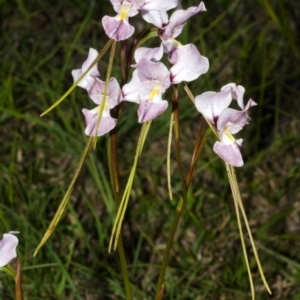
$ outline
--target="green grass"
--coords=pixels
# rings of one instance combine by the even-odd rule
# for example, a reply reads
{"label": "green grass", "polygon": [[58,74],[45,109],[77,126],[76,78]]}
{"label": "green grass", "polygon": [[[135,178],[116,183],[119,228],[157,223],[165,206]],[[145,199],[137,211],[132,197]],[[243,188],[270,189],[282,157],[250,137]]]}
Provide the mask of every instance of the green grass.
{"label": "green grass", "polygon": [[[67,189],[86,141],[81,108],[90,103],[84,91],[78,88],[58,107],[43,118],[38,117],[72,85],[71,69],[80,68],[90,46],[100,50],[107,41],[101,25],[101,16],[114,14],[109,2],[77,1],[4,1],[0,2],[1,35],[0,40],[1,65],[0,82],[0,232],[20,230],[18,252],[22,263],[24,299],[125,299],[125,295],[117,253],[108,254],[107,249],[116,210],[109,182],[106,149],[107,137],[100,138],[96,151],[90,154],[80,175],[64,216],[50,239],[34,259],[32,255]],[[189,85],[195,95],[208,90],[216,90],[230,82],[241,84],[246,88],[246,97],[255,100],[259,105],[251,110],[251,123],[243,130],[245,166],[237,171],[241,192],[264,269],[273,294],[269,296],[263,287],[251,252],[250,263],[253,268],[257,299],[300,299],[300,240],[299,201],[300,197],[299,76],[299,14],[300,4],[296,1],[273,0],[241,1],[212,0],[205,2],[208,11],[195,16],[178,39],[183,43],[195,42],[202,54],[209,58],[211,66],[208,73]],[[211,147],[214,141],[212,136],[199,161],[195,177],[188,195],[187,205],[177,230],[165,281],[166,291],[164,299],[250,299],[250,290],[239,237],[232,199],[223,162],[214,155]],[[162,256],[180,191],[180,177],[176,170],[175,157],[172,156],[172,182],[174,197],[172,203],[168,198],[166,175],[166,154],[170,108],[166,113],[153,122],[139,165],[124,225],[124,245],[128,263],[134,299],[153,299]],[[121,179],[124,188],[130,170],[140,128],[137,124],[136,106],[126,103],[118,124],[118,139]],[[184,171],[188,169],[194,142],[200,123],[198,113],[180,88],[181,146]],[[0,299],[13,299],[13,281],[1,272],[0,277]],[[105,75],[108,55],[98,65],[103,79]],[[184,8],[198,3],[193,1],[182,1]],[[119,77],[118,57],[113,75]],[[135,18],[136,25],[141,25],[140,18]]]}

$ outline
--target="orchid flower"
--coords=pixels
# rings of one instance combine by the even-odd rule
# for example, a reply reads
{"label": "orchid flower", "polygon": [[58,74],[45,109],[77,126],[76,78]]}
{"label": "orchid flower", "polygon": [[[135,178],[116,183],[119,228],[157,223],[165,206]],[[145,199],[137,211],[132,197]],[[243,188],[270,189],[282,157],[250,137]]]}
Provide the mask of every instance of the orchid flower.
{"label": "orchid flower", "polygon": [[116,125],[117,119],[111,117],[110,110],[120,103],[122,99],[121,94],[121,89],[116,79],[112,77],[109,82],[107,94],[105,98],[105,102],[100,123],[101,124],[97,124],[99,116],[100,108],[103,100],[103,96],[105,88],[105,82],[101,81],[99,78],[95,78],[94,83],[87,92],[95,104],[98,104],[98,106],[91,110],[83,109],[82,112],[84,114],[86,125],[85,134],[89,136],[101,136],[113,129]]}
{"label": "orchid flower", "polygon": [[[87,58],[82,65],[81,69],[77,69],[72,71],[72,75],[74,80],[74,82],[85,72],[97,57],[98,55],[98,51],[92,48],[89,48],[89,53]],[[98,77],[100,74],[98,70],[97,64],[95,64],[91,69],[85,76],[77,85],[85,89],[89,88],[93,85],[95,77]]]}
{"label": "orchid flower", "polygon": [[155,25],[160,24],[161,20],[167,20],[167,16],[166,11],[173,8],[177,6],[177,0],[171,0],[167,1],[155,0],[111,0],[114,9],[117,13],[116,17],[104,16],[102,20],[103,27],[108,37],[118,41],[124,40],[130,37],[134,32],[134,26],[130,25],[128,19],[138,14],[139,11],[141,11],[142,16],[146,21],[151,23]]}
{"label": "orchid flower", "polygon": [[[232,136],[237,133],[247,124],[248,124],[249,118],[247,111],[251,106],[257,105],[251,98],[244,108],[243,104],[240,111],[228,107],[233,99],[239,99],[240,103],[242,103],[241,94],[236,94],[237,90],[232,90],[232,87],[236,87],[235,83],[223,87],[220,92],[207,92],[200,95],[195,98],[195,104],[198,111],[202,113],[202,115],[214,125],[220,136],[220,141],[215,142],[213,149],[223,160],[233,166],[238,167],[242,166],[244,164],[240,150],[243,139],[236,139]],[[238,90],[244,94],[244,88],[240,85]]]}
{"label": "orchid flower", "polygon": [[[101,105],[105,88],[105,82],[101,81],[98,77],[100,75],[96,64],[77,85],[86,89],[90,98],[92,99],[94,103],[98,105],[98,106],[91,110],[85,109],[85,107],[82,111],[85,118],[86,125],[85,134],[89,136],[99,136],[103,135],[111,130],[116,126],[117,120],[110,116],[110,110],[121,102],[121,90],[119,84],[115,78],[111,78],[109,82],[107,94],[105,98],[105,102],[104,107],[102,114],[100,123],[96,133],[96,129]],[[88,57],[83,64],[81,69],[73,70],[72,73],[74,82],[85,72],[98,55],[97,51],[91,48],[90,48],[89,52]]]}
{"label": "orchid flower", "polygon": [[18,239],[14,234],[19,233],[17,232],[12,231],[3,235],[2,241],[1,239],[0,242],[0,267],[2,267],[8,264],[13,258],[17,257],[16,248],[18,244]]}
{"label": "orchid flower", "polygon": [[153,62],[148,57],[140,60],[136,66],[136,70],[133,72],[132,79],[129,83],[124,85],[122,89],[124,100],[139,103],[138,114],[138,121],[141,123],[152,120],[157,117],[167,109],[169,103],[165,100],[162,100],[162,94],[170,87],[170,73],[164,64],[160,62]]}
{"label": "orchid flower", "polygon": [[201,75],[207,72],[209,67],[209,63],[207,58],[201,55],[195,45],[191,44],[183,45],[175,39],[182,31],[188,19],[199,12],[206,11],[205,5],[202,1],[196,8],[196,5],[185,10],[181,9],[177,9],[171,16],[167,25],[161,24],[160,25],[159,35],[162,40],[162,43],[164,48],[164,52],[168,54],[170,62],[174,65],[170,70],[172,83],[175,84],[185,81],[192,81],[196,79]]}

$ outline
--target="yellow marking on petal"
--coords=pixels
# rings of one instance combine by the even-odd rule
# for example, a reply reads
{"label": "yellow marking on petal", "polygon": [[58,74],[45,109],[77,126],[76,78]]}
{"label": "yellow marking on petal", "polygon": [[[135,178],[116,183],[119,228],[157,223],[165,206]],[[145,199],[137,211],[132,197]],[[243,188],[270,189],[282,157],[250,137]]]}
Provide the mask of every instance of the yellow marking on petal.
{"label": "yellow marking on petal", "polygon": [[122,6],[121,9],[120,16],[120,20],[124,21],[127,17],[128,13],[130,9],[128,6]]}
{"label": "yellow marking on petal", "polygon": [[161,88],[160,85],[157,85],[151,92],[148,97],[149,100],[151,100],[159,93]]}
{"label": "yellow marking on petal", "polygon": [[172,38],[171,41],[172,39],[173,46],[177,48],[182,47],[182,44],[178,41],[176,39]]}
{"label": "yellow marking on petal", "polygon": [[[107,109],[108,107],[109,109],[109,99],[107,95],[106,97],[104,106],[103,111]],[[101,110],[101,103],[98,107],[98,114]]]}
{"label": "yellow marking on petal", "polygon": [[228,128],[229,128],[230,125],[232,125],[232,123],[228,123],[230,124],[227,124],[225,128],[224,133],[228,138],[230,141],[230,142],[234,143],[235,141],[235,139],[231,133]]}

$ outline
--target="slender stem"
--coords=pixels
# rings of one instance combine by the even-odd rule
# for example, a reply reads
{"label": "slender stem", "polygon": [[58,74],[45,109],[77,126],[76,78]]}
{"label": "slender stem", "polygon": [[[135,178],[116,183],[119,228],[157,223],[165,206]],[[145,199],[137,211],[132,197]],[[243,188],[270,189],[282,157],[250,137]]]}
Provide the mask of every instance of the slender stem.
{"label": "slender stem", "polygon": [[158,282],[157,284],[155,300],[159,299],[159,298],[163,284],[165,274],[170,254],[170,252],[173,242],[175,233],[181,216],[184,208],[184,198],[182,197],[181,196],[177,205],[175,216],[173,220],[172,225],[170,230],[166,247],[164,251],[162,264],[161,265]]}
{"label": "slender stem", "polygon": [[15,281],[15,300],[21,300],[23,299],[22,295],[22,291],[21,272],[21,265],[19,257],[17,257],[17,269]]}
{"label": "slender stem", "polygon": [[178,90],[175,86],[173,90],[172,100],[174,120],[175,149],[176,159],[179,171],[181,176],[182,182],[182,194],[177,205],[176,211],[169,234],[167,243],[166,247],[164,251],[162,264],[160,270],[158,282],[157,284],[156,295],[155,299],[160,299],[160,296],[163,285],[164,278],[170,254],[170,252],[173,242],[175,233],[181,216],[186,202],[186,196],[187,192],[186,179],[183,173],[180,157],[180,137],[179,120],[178,97]]}
{"label": "slender stem", "polygon": [[122,236],[120,235],[117,246],[119,255],[122,274],[123,279],[125,288],[126,300],[131,300],[132,298],[130,283],[128,269],[125,253],[124,249]]}

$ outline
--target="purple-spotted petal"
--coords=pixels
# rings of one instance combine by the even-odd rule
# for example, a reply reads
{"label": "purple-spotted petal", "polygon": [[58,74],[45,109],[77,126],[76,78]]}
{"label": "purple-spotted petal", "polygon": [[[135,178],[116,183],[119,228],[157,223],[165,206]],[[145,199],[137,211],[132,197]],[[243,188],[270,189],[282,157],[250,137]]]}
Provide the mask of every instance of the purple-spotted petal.
{"label": "purple-spotted petal", "polygon": [[101,120],[98,128],[97,128],[97,124],[99,115],[98,113],[99,111],[99,107],[97,107],[91,110],[83,109],[82,108],[82,113],[84,114],[86,125],[85,134],[88,136],[101,136],[105,134],[111,130],[116,126],[117,121],[118,120],[111,117],[108,109],[104,109],[103,112]]}
{"label": "purple-spotted petal", "polygon": [[195,104],[197,109],[202,115],[213,123],[216,124],[219,117],[223,110],[227,108],[230,104],[232,99],[231,100],[231,95],[230,91],[222,91],[217,93],[215,92],[206,92],[200,95],[195,97]]}
{"label": "purple-spotted petal", "polygon": [[138,63],[144,58],[148,59],[148,60],[156,62],[160,60],[162,58],[163,54],[163,47],[161,43],[160,47],[153,48],[143,47],[138,48],[135,52],[134,56],[136,63]]}
{"label": "purple-spotted petal", "polygon": [[174,62],[173,66],[170,70],[172,83],[175,84],[185,81],[189,82],[194,80],[198,78],[202,74],[207,73],[209,66],[209,62],[207,58],[201,55],[196,46],[192,44],[188,44],[180,47],[173,51],[170,59]]}
{"label": "purple-spotted petal", "polygon": [[105,32],[108,37],[117,41],[125,40],[126,39],[130,37],[134,32],[135,28],[131,25],[128,23],[128,19],[122,20],[120,19],[118,15],[115,17],[103,16],[102,21],[103,27]]}
{"label": "purple-spotted petal", "polygon": [[186,10],[180,9],[176,10],[170,17],[168,25],[164,28],[163,27],[163,32],[160,34],[161,38],[165,40],[171,38],[176,38],[182,31],[186,21],[188,19],[199,12],[203,11],[207,11],[203,2],[201,2],[197,7],[195,6],[191,7]]}
{"label": "purple-spotted petal", "polygon": [[143,123],[154,119],[160,115],[166,110],[168,106],[168,102],[165,100],[156,101],[152,101],[147,99],[142,99],[144,100],[140,100],[140,104],[138,110],[138,119],[139,123]]}
{"label": "purple-spotted petal", "polygon": [[[74,82],[86,71],[97,57],[98,55],[98,51],[94,49],[90,48],[89,53],[87,58],[82,65],[81,69],[77,69],[72,71],[72,77],[73,75]],[[91,69],[85,76],[77,85],[83,88],[87,89],[94,81],[95,77],[98,77],[100,74],[98,70],[97,64],[95,64]]]}
{"label": "purple-spotted petal", "polygon": [[18,233],[16,232],[10,232],[8,233],[3,235],[2,241],[1,239],[0,242],[0,267],[2,267],[8,264],[11,260],[17,256],[16,249],[17,246],[19,241],[18,242],[18,238],[14,235],[11,233]]}
{"label": "purple-spotted petal", "polygon": [[[213,149],[215,153],[219,155],[224,161],[235,167],[240,167],[244,165],[244,164],[240,150],[239,146],[235,143],[227,144],[217,141],[214,145]],[[240,143],[241,145],[241,141],[239,139]]]}

